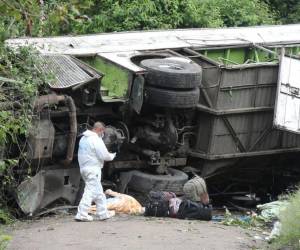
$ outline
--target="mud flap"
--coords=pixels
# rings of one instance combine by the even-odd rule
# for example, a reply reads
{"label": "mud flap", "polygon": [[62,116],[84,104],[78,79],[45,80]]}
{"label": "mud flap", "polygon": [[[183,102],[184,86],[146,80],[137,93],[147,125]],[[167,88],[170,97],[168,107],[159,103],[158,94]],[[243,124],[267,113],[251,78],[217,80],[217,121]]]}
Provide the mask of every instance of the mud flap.
{"label": "mud flap", "polygon": [[72,168],[68,169],[60,169],[42,170],[33,177],[29,179],[24,181],[18,186],[17,191],[17,200],[18,204],[23,212],[28,215],[33,215],[57,200],[62,199],[68,203],[73,205],[75,201],[77,193],[79,189],[80,177],[79,168]]}
{"label": "mud flap", "polygon": [[130,98],[130,104],[132,108],[135,112],[139,114],[141,110],[143,102],[144,83],[144,77],[140,75],[139,75],[134,79]]}

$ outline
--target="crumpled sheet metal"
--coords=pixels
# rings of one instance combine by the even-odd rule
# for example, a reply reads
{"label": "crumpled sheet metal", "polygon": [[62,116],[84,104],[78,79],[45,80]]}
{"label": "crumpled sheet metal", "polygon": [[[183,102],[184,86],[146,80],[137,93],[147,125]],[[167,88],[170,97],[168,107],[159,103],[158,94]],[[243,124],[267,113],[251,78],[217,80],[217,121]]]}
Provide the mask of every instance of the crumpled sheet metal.
{"label": "crumpled sheet metal", "polygon": [[49,169],[46,171],[42,170],[32,177],[22,182],[17,188],[17,202],[22,211],[27,215],[31,216],[37,213],[59,199],[62,199],[73,206],[79,189],[80,177],[79,168],[66,168],[64,169]]}

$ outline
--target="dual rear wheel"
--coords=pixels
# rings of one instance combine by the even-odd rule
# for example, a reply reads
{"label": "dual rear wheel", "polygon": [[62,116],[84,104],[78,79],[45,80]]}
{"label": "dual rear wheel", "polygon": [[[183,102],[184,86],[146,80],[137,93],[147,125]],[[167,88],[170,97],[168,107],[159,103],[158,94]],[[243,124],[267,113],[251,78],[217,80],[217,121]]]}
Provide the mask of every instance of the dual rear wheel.
{"label": "dual rear wheel", "polygon": [[146,95],[146,102],[156,106],[172,108],[191,108],[196,106],[199,100],[200,93],[199,86],[201,84],[202,74],[202,70],[199,65],[187,59],[177,57],[179,58],[151,59],[144,60],[139,64],[147,70],[146,77],[146,85],[145,89]]}

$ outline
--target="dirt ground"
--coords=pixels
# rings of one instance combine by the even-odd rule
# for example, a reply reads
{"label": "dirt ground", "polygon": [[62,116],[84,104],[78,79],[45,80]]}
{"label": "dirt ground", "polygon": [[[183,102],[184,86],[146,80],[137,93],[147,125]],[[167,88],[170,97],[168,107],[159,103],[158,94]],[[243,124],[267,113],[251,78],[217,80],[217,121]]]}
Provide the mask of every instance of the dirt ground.
{"label": "dirt ground", "polygon": [[13,237],[7,249],[28,249],[32,250],[39,249],[63,249],[99,249],[103,250],[124,249],[137,250],[150,249],[170,249],[174,250],[181,249],[202,249],[200,250],[227,249],[233,250],[242,249],[260,249],[262,242],[254,239],[254,235],[259,235],[257,232],[245,230],[238,227],[230,227],[214,222],[192,221],[167,218],[149,218],[141,216],[135,216],[119,215],[107,221],[81,222],[76,222],[71,215],[48,217],[34,221],[28,222],[18,222],[11,228],[9,234]]}

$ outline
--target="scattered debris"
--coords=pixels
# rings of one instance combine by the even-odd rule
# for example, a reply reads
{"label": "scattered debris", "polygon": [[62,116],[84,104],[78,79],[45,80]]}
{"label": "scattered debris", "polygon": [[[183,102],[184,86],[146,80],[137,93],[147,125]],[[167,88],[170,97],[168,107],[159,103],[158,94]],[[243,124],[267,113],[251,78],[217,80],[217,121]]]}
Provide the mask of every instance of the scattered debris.
{"label": "scattered debris", "polygon": [[270,234],[268,235],[270,236],[265,237],[265,240],[269,241],[269,242],[276,238],[280,235],[281,225],[282,224],[278,221],[277,220],[274,224],[273,228]]}
{"label": "scattered debris", "polygon": [[76,206],[71,206],[67,205],[69,206],[65,206],[53,207],[55,208],[48,209],[39,213],[35,215],[34,216],[34,217],[38,217],[46,215],[52,213],[69,213],[70,208],[71,209],[75,209],[78,207]]}
{"label": "scattered debris", "polygon": [[288,204],[288,201],[279,200],[274,202],[266,203],[261,205],[257,205],[257,207],[261,212],[259,216],[260,218],[266,222],[269,222],[275,219],[279,219],[278,218],[280,211],[284,210]]}
{"label": "scattered debris", "polygon": [[[233,226],[231,225],[239,226],[243,228],[261,228],[265,226],[264,221],[263,221],[258,217],[256,213],[252,213],[245,215],[233,215],[226,207],[224,218],[225,219],[221,220],[221,223],[228,226]],[[216,218],[220,220],[221,217],[220,216]]]}

